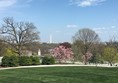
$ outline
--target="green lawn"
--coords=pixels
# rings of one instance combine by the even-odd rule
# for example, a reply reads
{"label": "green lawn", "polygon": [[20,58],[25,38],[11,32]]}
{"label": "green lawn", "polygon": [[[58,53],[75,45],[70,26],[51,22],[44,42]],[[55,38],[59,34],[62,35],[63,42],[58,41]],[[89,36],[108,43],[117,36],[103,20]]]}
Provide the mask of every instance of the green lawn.
{"label": "green lawn", "polygon": [[86,67],[50,67],[46,68],[34,68],[18,69],[2,70],[0,70],[0,83],[118,83],[118,68],[108,68]]}

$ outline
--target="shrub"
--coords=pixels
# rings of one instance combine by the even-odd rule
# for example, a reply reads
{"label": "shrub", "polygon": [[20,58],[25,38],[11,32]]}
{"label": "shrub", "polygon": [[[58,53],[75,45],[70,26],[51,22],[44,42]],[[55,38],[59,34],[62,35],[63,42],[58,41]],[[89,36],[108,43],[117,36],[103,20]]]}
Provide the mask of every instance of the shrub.
{"label": "shrub", "polygon": [[39,65],[40,64],[40,60],[39,57],[34,56],[36,57],[34,57],[32,56],[30,57],[32,61],[32,65]]}
{"label": "shrub", "polygon": [[23,66],[27,66],[32,65],[32,59],[28,56],[20,56],[19,59],[19,65]]}
{"label": "shrub", "polygon": [[20,65],[18,64],[19,60],[18,56],[4,56],[2,59],[2,61],[1,66],[6,67],[14,67]]}
{"label": "shrub", "polygon": [[55,62],[55,61],[54,57],[49,56],[51,57],[46,56],[42,58],[42,64],[44,65],[48,65],[56,63]]}

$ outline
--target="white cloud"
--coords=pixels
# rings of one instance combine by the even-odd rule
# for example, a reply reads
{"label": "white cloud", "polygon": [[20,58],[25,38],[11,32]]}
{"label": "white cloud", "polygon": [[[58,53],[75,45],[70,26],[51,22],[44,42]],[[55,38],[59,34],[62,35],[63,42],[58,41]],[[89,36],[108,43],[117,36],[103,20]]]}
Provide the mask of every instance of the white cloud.
{"label": "white cloud", "polygon": [[117,27],[115,26],[111,26],[112,29],[115,29]]}
{"label": "white cloud", "polygon": [[33,2],[35,0],[0,0],[0,10],[2,10],[6,9],[10,7],[19,8],[29,7],[32,1]]}
{"label": "white cloud", "polygon": [[70,25],[65,26],[68,28],[77,28],[78,26],[74,24]]}
{"label": "white cloud", "polygon": [[17,1],[18,0],[0,0],[0,9],[8,8],[9,7],[14,5]]}
{"label": "white cloud", "polygon": [[100,4],[105,1],[107,0],[70,0],[71,5],[76,5],[81,7],[94,6]]}

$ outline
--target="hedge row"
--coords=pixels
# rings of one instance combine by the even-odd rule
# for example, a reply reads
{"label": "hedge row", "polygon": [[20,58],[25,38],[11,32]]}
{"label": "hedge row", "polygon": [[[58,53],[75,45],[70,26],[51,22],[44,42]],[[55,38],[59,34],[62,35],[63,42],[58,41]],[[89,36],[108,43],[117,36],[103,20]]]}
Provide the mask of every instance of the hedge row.
{"label": "hedge row", "polygon": [[[2,61],[1,66],[5,67],[9,67],[22,66],[36,65],[39,65],[40,64],[40,60],[39,57],[29,56],[31,57],[27,56],[19,56],[21,57],[17,56],[4,56],[2,59]],[[55,63],[55,61],[54,57],[48,56],[44,56],[46,57],[42,57],[41,62],[42,65],[50,65]]]}
{"label": "hedge row", "polygon": [[16,56],[4,56],[2,59],[2,61],[1,66],[6,67],[12,67],[20,65],[19,64],[19,58]]}
{"label": "hedge row", "polygon": [[32,57],[26,56],[19,56],[21,57],[15,56],[4,56],[2,60],[1,66],[6,67],[11,67],[20,66],[18,65],[23,66],[36,65],[40,64],[40,60],[39,57],[35,57],[31,56]]}
{"label": "hedge row", "polygon": [[55,63],[55,61],[54,57],[50,56],[46,56],[42,58],[42,65],[50,65]]}

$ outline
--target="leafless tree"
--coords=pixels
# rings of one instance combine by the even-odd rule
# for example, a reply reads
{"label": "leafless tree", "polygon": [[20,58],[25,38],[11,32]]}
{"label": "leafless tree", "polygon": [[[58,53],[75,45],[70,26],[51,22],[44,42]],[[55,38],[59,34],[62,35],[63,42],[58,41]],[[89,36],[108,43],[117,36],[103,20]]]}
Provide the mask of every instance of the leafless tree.
{"label": "leafless tree", "polygon": [[22,48],[23,48],[25,44],[33,42],[35,42],[39,41],[40,37],[39,39],[39,33],[33,23],[25,22],[16,22],[13,18],[9,17],[3,19],[4,23],[1,28],[3,36],[2,34],[3,38],[3,40],[10,45],[11,45],[14,50],[14,52],[16,52],[19,56],[22,55]]}
{"label": "leafless tree", "polygon": [[107,43],[106,41],[106,46],[116,48],[118,51],[118,41],[117,37],[112,37]]}
{"label": "leafless tree", "polygon": [[96,45],[99,41],[100,40],[98,34],[94,33],[96,32],[92,30],[87,28],[83,28],[85,29],[80,29],[75,35],[73,38],[74,44],[75,45],[78,47],[80,53],[80,50],[82,54],[85,55],[86,55],[87,52],[92,52],[92,51],[95,47],[95,43]]}

